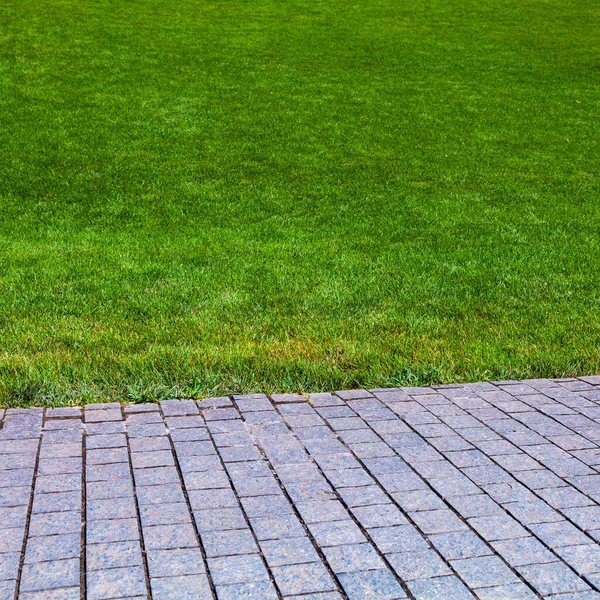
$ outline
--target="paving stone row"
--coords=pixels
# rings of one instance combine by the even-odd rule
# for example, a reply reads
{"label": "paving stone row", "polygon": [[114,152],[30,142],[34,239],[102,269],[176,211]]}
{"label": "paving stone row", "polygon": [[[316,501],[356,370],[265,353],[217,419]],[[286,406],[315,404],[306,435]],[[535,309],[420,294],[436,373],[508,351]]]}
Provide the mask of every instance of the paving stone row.
{"label": "paving stone row", "polygon": [[[327,575],[326,569],[321,562],[320,555],[324,557],[337,583],[348,597],[406,598],[404,590],[384,559],[357,524],[335,490],[286,425],[280,413],[292,415],[309,406],[304,401],[297,403],[281,402],[277,413],[265,395],[235,397],[236,404],[243,416],[246,425],[266,455],[285,491],[287,498],[280,493],[260,498],[259,507],[271,519],[278,516],[281,524],[277,541],[266,544],[264,550],[277,565],[273,567],[284,592],[301,593],[332,592],[337,589],[334,580]],[[339,594],[330,593],[327,597],[340,598]],[[302,525],[308,530],[311,539],[303,532]],[[262,488],[260,481],[256,488]]]}
{"label": "paving stone row", "polygon": [[85,596],[91,600],[102,600],[110,598],[148,598],[147,568],[144,558],[140,515],[137,502],[139,493],[134,487],[131,465],[133,447],[129,445],[120,405],[116,403],[98,405],[87,405],[85,412],[86,443],[85,451],[86,507],[86,536],[85,555],[86,581]]}
{"label": "paving stone row", "polygon": [[40,600],[49,596],[68,599],[79,598],[82,573],[81,563],[82,559],[83,503],[82,453],[83,437],[83,427],[80,410],[74,419],[55,419],[61,412],[52,411],[44,423],[35,478],[34,493],[26,542],[24,559],[19,588],[19,597]]}
{"label": "paving stone row", "polygon": [[600,376],[575,379],[511,381],[429,387],[346,391],[311,395],[263,394],[121,406],[118,402],[63,408],[0,409],[0,600],[220,599],[351,600],[364,598],[430,600],[600,599]]}
{"label": "paving stone row", "polygon": [[34,478],[38,459],[43,414],[41,409],[25,410],[9,409],[1,415],[3,419],[0,434],[0,598],[12,598],[16,596],[23,569],[25,543],[30,525],[30,516]]}

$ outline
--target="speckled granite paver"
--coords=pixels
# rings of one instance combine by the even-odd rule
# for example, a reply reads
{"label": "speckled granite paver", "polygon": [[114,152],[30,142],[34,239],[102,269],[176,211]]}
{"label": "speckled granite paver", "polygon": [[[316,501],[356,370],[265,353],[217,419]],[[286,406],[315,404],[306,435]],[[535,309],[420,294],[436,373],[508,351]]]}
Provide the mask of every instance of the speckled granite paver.
{"label": "speckled granite paver", "polygon": [[296,600],[371,599],[457,600],[600,599],[600,376],[575,379],[514,381],[416,388],[343,391],[310,396],[261,394],[123,406],[113,403],[68,408],[0,410],[0,600],[142,599]]}

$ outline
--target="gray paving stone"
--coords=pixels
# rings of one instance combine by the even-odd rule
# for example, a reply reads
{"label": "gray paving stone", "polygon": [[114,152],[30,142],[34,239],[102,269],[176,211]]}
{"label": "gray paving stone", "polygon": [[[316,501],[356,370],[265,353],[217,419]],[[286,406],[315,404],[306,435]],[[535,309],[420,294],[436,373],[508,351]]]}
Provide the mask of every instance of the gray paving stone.
{"label": "gray paving stone", "polygon": [[527,525],[540,523],[561,521],[563,518],[558,512],[541,500],[537,499],[527,502],[515,502],[503,504],[503,507],[516,519],[522,524]]}
{"label": "gray paving stone", "polygon": [[216,398],[208,398],[201,400],[197,401],[197,405],[200,410],[203,410],[207,408],[214,408],[219,407],[232,406],[232,403],[230,399],[226,397],[220,397]]}
{"label": "gray paving stone", "polygon": [[[188,491],[230,488],[231,486],[226,471],[197,471],[190,473],[184,473],[185,486]],[[268,481],[275,483],[272,477],[253,477],[255,478],[242,479],[236,482],[236,489],[238,494],[251,496],[271,493],[272,494],[280,491],[276,483],[272,491],[266,490]],[[244,494],[240,493],[243,486]],[[255,493],[251,493],[254,489]]]}
{"label": "gray paving stone", "polygon": [[324,501],[310,501],[297,503],[296,507],[303,519],[307,523],[318,523],[334,521],[340,521],[348,518],[348,514],[342,504],[337,500],[326,500]]}
{"label": "gray paving stone", "polygon": [[236,399],[236,404],[239,410],[243,413],[247,412],[264,411],[273,411],[274,407],[267,397],[263,397],[261,398],[242,398]]}
{"label": "gray paving stone", "polygon": [[24,440],[18,440],[4,441],[0,442],[0,454],[28,454],[35,461],[35,455],[38,449],[39,443],[38,439],[26,439]]}
{"label": "gray paving stone", "polygon": [[589,543],[589,539],[583,532],[567,521],[540,524],[530,526],[531,531],[542,541],[551,548],[556,548],[562,546],[568,546],[585,544]]}
{"label": "gray paving stone", "polygon": [[333,490],[327,481],[324,478],[319,480],[286,483],[285,488],[291,499],[295,503],[299,502],[312,501],[332,500],[336,498]]}
{"label": "gray paving stone", "polygon": [[14,552],[12,553],[8,553],[0,554],[0,581],[4,581],[17,578],[19,569],[21,555],[20,552]]}
{"label": "gray paving stone", "polygon": [[395,526],[369,529],[368,532],[370,537],[380,552],[384,554],[404,552],[422,551],[428,549],[429,546],[424,537],[411,525]]}
{"label": "gray paving stone", "polygon": [[468,519],[468,524],[488,542],[500,540],[527,537],[528,533],[515,519],[506,514],[500,514],[483,517],[476,517]]}
{"label": "gray paving stone", "polygon": [[166,467],[157,467],[141,469],[136,469],[134,472],[135,483],[140,486],[145,485],[159,485],[173,483],[177,483],[180,481],[178,473],[175,467],[168,466]]}
{"label": "gray paving stone", "polygon": [[135,424],[127,426],[127,432],[130,438],[147,437],[162,436],[167,434],[166,427],[161,423],[157,423],[153,424],[145,424],[135,425]]}
{"label": "gray paving stone", "polygon": [[205,425],[201,417],[197,416],[180,416],[178,417],[168,417],[165,419],[167,427],[172,430],[185,429],[199,429],[204,432]]}
{"label": "gray paving stone", "polygon": [[44,431],[69,430],[83,430],[84,426],[82,422],[78,420],[70,419],[64,419],[62,420],[57,420],[47,421],[44,425]]}
{"label": "gray paving stone", "polygon": [[304,594],[326,591],[331,591],[336,589],[335,583],[323,565],[319,563],[307,563],[281,566],[272,568],[272,572],[276,582],[283,595]]}
{"label": "gray paving stone", "polygon": [[12,528],[0,529],[0,553],[9,553],[20,552],[22,551],[24,536],[24,528],[19,527],[17,528]]}
{"label": "gray paving stone", "polygon": [[562,511],[568,518],[584,531],[587,531],[600,529],[600,506],[590,506],[575,508],[567,508]]}
{"label": "gray paving stone", "polygon": [[388,569],[383,570],[375,570],[340,574],[339,579],[344,591],[350,600],[360,600],[366,598],[376,598],[382,600],[394,600],[407,597],[401,586],[394,576]]}
{"label": "gray paving stone", "polygon": [[548,562],[552,562],[556,560],[556,556],[551,552],[535,537],[530,536],[521,538],[492,542],[493,548],[513,567],[518,566]]}
{"label": "gray paving stone", "polygon": [[185,486],[188,491],[206,489],[230,488],[229,479],[224,471],[218,471],[205,471],[184,473],[183,475]]}
{"label": "gray paving stone", "polygon": [[90,500],[95,499],[133,497],[133,485],[131,479],[121,479],[117,480],[112,480],[108,486],[105,481],[93,482],[88,482],[86,485],[86,498]]}
{"label": "gray paving stone", "polygon": [[431,549],[421,551],[407,552],[386,555],[386,557],[399,577],[404,581],[410,581],[442,576],[451,574],[451,571],[442,559]]}
{"label": "gray paving stone", "polygon": [[209,438],[209,434],[207,430],[202,428],[184,428],[182,429],[174,429],[170,431],[171,439],[175,442],[195,441],[208,440]]}
{"label": "gray paving stone", "polygon": [[588,544],[585,545],[561,547],[556,549],[556,553],[580,575],[587,575],[600,573],[600,545],[596,544]]}
{"label": "gray paving stone", "polygon": [[44,561],[48,561],[79,558],[81,551],[81,534],[77,532],[78,533],[46,536],[31,537],[27,540],[25,556],[25,563],[35,563]]}
{"label": "gray paving stone", "polygon": [[571,487],[561,487],[557,488],[550,488],[539,490],[538,493],[549,505],[557,509],[573,508],[592,505],[593,501],[588,498],[578,491]]}
{"label": "gray paving stone", "polygon": [[143,412],[139,413],[131,414],[127,416],[127,425],[135,424],[152,423],[159,423],[163,422],[163,419],[159,412]]}
{"label": "gray paving stone", "polygon": [[75,533],[81,532],[82,522],[81,512],[77,510],[75,511],[67,511],[56,513],[50,513],[32,514],[30,519],[29,534],[30,537],[41,536],[48,536]]}
{"label": "gray paving stone", "polygon": [[179,523],[188,523],[191,521],[189,511],[187,505],[183,502],[174,502],[167,504],[154,504],[140,505],[139,507],[141,522],[143,527],[151,525],[167,525]]}
{"label": "gray paving stone", "polygon": [[86,423],[90,423],[112,421],[122,421],[121,408],[108,408],[104,410],[90,410],[87,406],[84,415],[84,419]]}
{"label": "gray paving stone", "polygon": [[129,567],[142,565],[142,558],[141,549],[139,541],[125,541],[100,544],[91,544],[86,547],[86,567],[88,571],[107,569],[119,567]]}
{"label": "gray paving stone", "polygon": [[445,510],[446,506],[443,500],[438,497],[435,493],[428,489],[418,489],[416,490],[392,493],[393,498],[402,509],[410,512],[415,511],[422,511]]}
{"label": "gray paving stone", "polygon": [[248,477],[271,477],[272,474],[266,462],[261,460],[262,461],[252,461],[237,463],[231,463],[227,465],[227,471],[233,480],[244,479]]}
{"label": "gray paving stone", "polygon": [[166,451],[142,452],[131,452],[131,461],[134,469],[141,469],[151,467],[166,467],[174,465],[174,459],[171,450],[164,450]]}
{"label": "gray paving stone", "polygon": [[249,528],[231,530],[207,532],[202,535],[202,539],[207,557],[212,558],[227,556],[246,554],[254,554],[258,553],[258,547]]}
{"label": "gray paving stone", "polygon": [[184,575],[156,578],[151,578],[151,586],[152,598],[158,600],[211,600],[213,596],[208,579],[205,575]]}
{"label": "gray paving stone", "polygon": [[130,404],[125,406],[124,409],[125,414],[131,414],[151,412],[157,412],[159,409],[158,405],[153,403],[139,403],[137,404]]}
{"label": "gray paving stone", "polygon": [[454,532],[437,534],[429,536],[429,540],[436,550],[447,560],[478,557],[492,554],[490,548],[476,535],[470,531],[462,531],[458,532]]}
{"label": "gray paving stone", "polygon": [[163,484],[165,485],[145,486],[138,486],[136,492],[139,506],[151,504],[163,504],[182,503],[186,501],[182,490],[180,484]]}
{"label": "gray paving stone", "polygon": [[268,540],[261,542],[260,546],[267,562],[270,567],[315,562],[320,562],[320,558],[308,537],[300,537],[278,540]]}
{"label": "gray paving stone", "polygon": [[355,507],[382,504],[389,504],[390,500],[380,487],[376,485],[368,485],[370,486],[343,488],[338,488],[338,492],[347,506],[351,508]]}
{"label": "gray paving stone", "polygon": [[88,436],[117,434],[125,432],[125,423],[118,421],[114,421],[110,422],[106,422],[88,423],[85,426],[85,431]]}
{"label": "gray paving stone", "polygon": [[582,591],[587,591],[591,588],[564,564],[559,562],[547,563],[522,566],[517,568],[520,574],[540,593],[545,596],[552,594]]}
{"label": "gray paving stone", "polygon": [[199,548],[185,548],[183,549],[148,550],[147,554],[149,574],[151,578],[202,574],[206,572],[201,551]]}
{"label": "gray paving stone", "polygon": [[120,479],[130,479],[130,469],[129,462],[113,462],[115,463],[103,464],[88,464],[86,467],[86,482],[109,481],[111,482]]}
{"label": "gray paving stone", "polygon": [[0,471],[0,488],[28,487],[32,485],[33,482],[34,468],[25,468],[23,469],[16,469]]}
{"label": "gray paving stone", "polygon": [[137,540],[139,539],[139,531],[138,524],[136,519],[131,518],[129,519],[121,519],[101,520],[88,523],[86,529],[86,540],[87,544]]}
{"label": "gray paving stone", "polygon": [[108,403],[100,403],[88,404],[84,406],[85,411],[93,411],[97,410],[99,411],[114,410],[122,408],[121,407],[120,403],[116,402],[110,402]]}
{"label": "gray paving stone", "polygon": [[369,506],[364,506],[352,508],[352,513],[362,526],[366,528],[394,526],[407,524],[407,519],[395,505],[389,504]]}
{"label": "gray paving stone", "polygon": [[81,491],[74,491],[70,492],[62,492],[43,494],[35,494],[33,499],[32,514],[43,513],[50,513],[59,512],[80,510],[81,506]]}
{"label": "gray paving stone", "polygon": [[55,492],[59,492],[78,491],[82,489],[82,483],[81,474],[77,473],[68,473],[66,474],[38,475],[36,479],[35,488],[35,493],[39,494]]}
{"label": "gray paving stone", "polygon": [[[427,489],[427,485],[422,478],[411,472],[402,472],[398,473],[390,473],[378,474],[376,477],[378,483],[389,493],[422,490]],[[372,479],[366,477],[359,485],[364,485],[372,483]],[[337,486],[335,479],[331,481]],[[327,471],[328,477],[330,472]]]}
{"label": "gray paving stone", "polygon": [[67,588],[79,585],[80,575],[80,563],[79,559],[62,560],[33,563],[28,563],[24,565],[21,577],[20,589],[24,592],[29,591],[37,591],[48,590],[54,588]]}
{"label": "gray paving stone", "polygon": [[[444,600],[473,600],[475,597],[471,593],[457,577],[453,576],[445,576],[432,579],[418,580],[409,582],[408,586],[416,600],[431,600],[435,598],[444,598]],[[506,596],[503,600],[510,598],[513,600],[511,596]]]}
{"label": "gray paving stone", "polygon": [[517,577],[498,556],[483,556],[481,557],[468,558],[450,561],[452,566],[469,587],[474,589],[516,583],[519,581]]}
{"label": "gray paving stone", "polygon": [[161,410],[166,417],[178,416],[197,415],[199,412],[194,400],[167,400],[160,403]]}
{"label": "gray paving stone", "polygon": [[318,545],[324,548],[328,546],[337,546],[343,544],[359,544],[366,541],[366,538],[355,522],[349,519],[343,521],[339,521],[320,523],[310,523],[308,527],[311,533]]}
{"label": "gray paving stone", "polygon": [[[258,540],[262,541],[267,540],[302,537],[305,533],[304,529],[301,524],[295,516],[291,514],[287,514],[274,517],[266,517],[250,519],[251,526]],[[239,525],[238,529],[246,525],[242,518],[243,525]]]}
{"label": "gray paving stone", "polygon": [[197,547],[198,543],[194,529],[190,523],[180,523],[175,525],[163,525],[149,526],[145,527],[143,531],[145,546],[148,550],[182,548],[192,548]]}
{"label": "gray paving stone", "polygon": [[147,592],[144,572],[142,567],[126,567],[122,568],[108,569],[96,571],[89,571],[87,574],[87,594],[88,600],[106,600],[116,598],[127,598],[135,596],[147,597]]}
{"label": "gray paving stone", "polygon": [[86,465],[100,465],[118,463],[128,463],[129,461],[127,450],[125,447],[120,447],[116,448],[96,449],[86,451]]}
{"label": "gray paving stone", "polygon": [[86,447],[89,451],[91,449],[106,448],[127,447],[127,440],[124,434],[116,433],[114,434],[88,435],[85,439]]}
{"label": "gray paving stone", "polygon": [[366,543],[360,544],[348,544],[326,548],[323,551],[332,570],[336,573],[343,573],[386,568],[381,558],[372,546]]}
{"label": "gray paving stone", "polygon": [[29,500],[31,493],[31,488],[28,486],[16,486],[8,488],[0,488],[0,507],[9,507],[24,506],[29,504]]}
{"label": "gray paving stone", "polygon": [[213,558],[208,558],[208,565],[213,581],[217,585],[221,585],[241,583],[246,583],[256,581],[269,581],[269,576],[265,566],[259,554],[248,554]]}
{"label": "gray paving stone", "polygon": [[200,532],[219,531],[234,529],[238,529],[246,527],[246,521],[242,512],[239,508],[226,508],[220,509],[194,510],[194,516],[197,528]]}
{"label": "gray paving stone", "polygon": [[16,528],[20,527],[24,528],[25,526],[28,513],[28,506],[19,506],[17,507],[6,507],[0,508],[0,529]]}
{"label": "gray paving stone", "polygon": [[214,446],[210,440],[197,441],[175,442],[174,447],[178,456],[196,456],[215,455],[216,453]]}
{"label": "gray paving stone", "polygon": [[466,524],[462,521],[449,509],[439,509],[441,510],[424,511],[420,512],[410,513],[411,517],[415,523],[425,534],[429,534],[453,532],[458,532],[467,530]]}
{"label": "gray paving stone", "polygon": [[217,408],[203,412],[203,416],[206,421],[216,421],[234,419],[239,419],[240,415],[234,408]]}
{"label": "gray paving stone", "polygon": [[137,514],[135,503],[132,498],[126,497],[115,499],[91,499],[86,502],[86,518],[88,522],[96,520],[113,519],[135,518]]}

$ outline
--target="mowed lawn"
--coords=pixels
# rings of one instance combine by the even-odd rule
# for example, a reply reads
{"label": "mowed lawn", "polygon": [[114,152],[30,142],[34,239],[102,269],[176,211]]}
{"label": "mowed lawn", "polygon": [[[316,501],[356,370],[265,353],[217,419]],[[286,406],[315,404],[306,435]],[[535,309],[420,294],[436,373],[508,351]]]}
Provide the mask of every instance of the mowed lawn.
{"label": "mowed lawn", "polygon": [[0,8],[0,405],[56,404],[117,398],[144,399],[251,391],[297,391],[598,373],[600,364],[600,4],[586,0],[229,0],[20,0]]}

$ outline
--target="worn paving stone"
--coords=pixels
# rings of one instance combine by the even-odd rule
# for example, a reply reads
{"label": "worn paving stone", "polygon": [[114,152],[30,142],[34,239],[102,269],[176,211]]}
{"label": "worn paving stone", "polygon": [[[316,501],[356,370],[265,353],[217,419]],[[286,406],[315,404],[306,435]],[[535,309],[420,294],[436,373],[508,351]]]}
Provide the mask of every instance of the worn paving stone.
{"label": "worn paving stone", "polygon": [[23,600],[80,598],[80,578],[85,577],[88,599],[146,598],[255,599],[285,598],[291,600],[376,599],[515,600],[542,597],[570,600],[600,599],[600,377],[520,381],[381,390],[352,390],[306,396],[253,394],[199,401],[179,400],[124,406],[114,403],[52,409],[0,409],[0,593],[13,599],[16,586]]}

